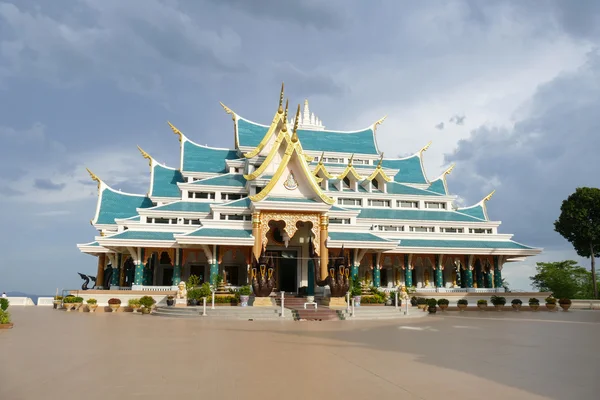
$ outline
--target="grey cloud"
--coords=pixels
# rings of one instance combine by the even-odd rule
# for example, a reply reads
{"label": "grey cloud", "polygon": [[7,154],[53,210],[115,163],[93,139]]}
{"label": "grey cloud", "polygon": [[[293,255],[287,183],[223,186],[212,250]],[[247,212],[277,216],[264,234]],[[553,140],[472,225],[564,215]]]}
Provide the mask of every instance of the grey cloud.
{"label": "grey cloud", "polygon": [[576,187],[585,186],[600,187],[600,178],[597,173],[600,169],[600,159],[596,156],[600,145],[600,118],[597,111],[600,107],[600,61],[595,53],[591,53],[587,64],[575,73],[561,76],[539,88],[532,100],[529,116],[517,122],[511,130],[484,126],[472,131],[470,138],[460,141],[453,153],[446,155],[446,162],[456,162],[459,167],[449,178],[449,188],[474,203],[483,197],[491,187],[499,189],[488,204],[489,213],[492,219],[503,221],[502,232],[518,232],[516,239],[534,245],[550,247],[566,246],[564,240],[554,232],[552,224],[558,216],[561,203]]}
{"label": "grey cloud", "polygon": [[457,125],[464,125],[464,122],[466,118],[466,116],[461,116],[457,114],[450,118],[449,122],[453,123]]}
{"label": "grey cloud", "polygon": [[437,124],[436,123],[435,128],[439,130],[443,130],[445,126],[444,122],[441,122]]}
{"label": "grey cloud", "polygon": [[286,85],[293,92],[294,96],[299,96],[299,100],[306,97],[322,95],[335,97],[339,97],[346,93],[349,89],[335,80],[332,74],[314,70],[304,71],[298,68],[290,62],[284,62],[274,66],[273,71],[272,85],[275,87],[280,82],[284,81]]}
{"label": "grey cloud", "polygon": [[59,183],[61,184],[54,183],[49,179],[35,179],[34,183],[34,187],[38,188],[39,189],[53,191],[61,191],[66,185],[63,183]]}
{"label": "grey cloud", "polygon": [[5,185],[0,185],[0,195],[2,195],[8,197],[15,197],[23,195],[24,194],[20,191],[14,189],[9,186]]}

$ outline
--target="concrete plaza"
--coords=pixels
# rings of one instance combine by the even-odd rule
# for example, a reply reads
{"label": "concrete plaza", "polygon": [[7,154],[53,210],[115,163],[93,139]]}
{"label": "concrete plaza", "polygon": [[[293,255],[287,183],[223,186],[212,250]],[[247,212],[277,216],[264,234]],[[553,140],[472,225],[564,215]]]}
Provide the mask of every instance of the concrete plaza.
{"label": "concrete plaza", "polygon": [[11,330],[0,330],[0,400],[82,398],[91,399],[201,399],[408,399],[591,399],[600,397],[600,312],[590,311],[543,313],[489,312],[447,313],[415,319],[383,321],[282,322],[222,321],[208,318],[176,319],[118,313],[70,313],[39,307],[11,307],[15,327]]}

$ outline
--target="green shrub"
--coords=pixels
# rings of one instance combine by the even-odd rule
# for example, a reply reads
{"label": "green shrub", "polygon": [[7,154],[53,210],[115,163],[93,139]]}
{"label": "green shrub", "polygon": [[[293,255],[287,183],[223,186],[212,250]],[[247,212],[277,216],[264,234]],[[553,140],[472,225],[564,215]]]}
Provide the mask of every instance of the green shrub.
{"label": "green shrub", "polygon": [[252,292],[250,286],[246,285],[241,287],[240,287],[238,291],[238,294],[242,296],[249,296]]}
{"label": "green shrub", "polygon": [[545,299],[546,304],[556,304],[556,300],[555,298],[550,296]]}
{"label": "green shrub", "polygon": [[351,279],[350,288],[351,297],[352,296],[361,296],[362,294],[362,287],[359,279],[355,278],[357,279]]}
{"label": "green shrub", "polygon": [[449,300],[444,298],[437,300],[437,304],[441,306],[442,305],[449,305]]}
{"label": "green shrub", "polygon": [[204,297],[210,297],[212,292],[211,289],[210,284],[206,282],[207,283],[202,284],[199,289],[199,295],[198,299],[200,299]]}
{"label": "green shrub", "polygon": [[513,299],[511,302],[511,304],[516,305],[522,305],[522,301],[519,299]]}
{"label": "green shrub", "polygon": [[495,296],[491,296],[491,303],[496,306],[497,305],[502,306],[506,304],[506,299],[505,297],[497,296],[493,295]]}
{"label": "green shrub", "polygon": [[93,305],[97,304],[97,300],[92,298],[88,299],[87,302],[86,300],[87,304]]}
{"label": "green shrub", "polygon": [[437,300],[434,298],[431,298],[427,299],[427,306],[430,307],[436,307],[437,305]]}
{"label": "green shrub", "polygon": [[150,296],[144,296],[139,299],[139,301],[140,305],[146,308],[151,308],[153,304],[154,305],[156,301]]}
{"label": "green shrub", "polygon": [[528,305],[539,305],[539,299],[535,298],[530,298],[528,303],[530,304]]}
{"label": "green shrub", "polygon": [[0,310],[0,324],[8,324],[11,322],[11,318],[10,313],[4,310]]}
{"label": "green shrub", "polygon": [[362,296],[361,297],[361,303],[368,304],[382,304],[385,302],[385,298],[383,296],[375,295],[364,295]]}
{"label": "green shrub", "polygon": [[237,303],[238,301],[237,297],[235,296],[215,296],[215,303],[222,304],[233,303]]}
{"label": "green shrub", "polygon": [[9,301],[7,298],[0,298],[0,308],[2,311],[6,311],[9,306],[10,302]]}
{"label": "green shrub", "polygon": [[457,301],[457,305],[468,305],[468,300],[466,299],[460,299]]}
{"label": "green shrub", "polygon": [[186,288],[189,292],[189,290],[196,287],[200,285],[200,279],[199,277],[195,275],[191,275],[186,283]]}
{"label": "green shrub", "polygon": [[140,299],[133,298],[128,300],[128,306],[132,308],[139,307],[140,305]]}
{"label": "green shrub", "polygon": [[426,299],[422,297],[419,297],[415,300],[417,300],[417,305],[423,305],[427,304],[427,300]]}
{"label": "green shrub", "polygon": [[487,306],[488,302],[487,304],[487,300],[483,299],[481,299],[477,301],[477,305],[482,305]]}
{"label": "green shrub", "polygon": [[63,298],[63,296],[56,295],[55,297],[54,295],[54,300],[59,301],[61,301]]}

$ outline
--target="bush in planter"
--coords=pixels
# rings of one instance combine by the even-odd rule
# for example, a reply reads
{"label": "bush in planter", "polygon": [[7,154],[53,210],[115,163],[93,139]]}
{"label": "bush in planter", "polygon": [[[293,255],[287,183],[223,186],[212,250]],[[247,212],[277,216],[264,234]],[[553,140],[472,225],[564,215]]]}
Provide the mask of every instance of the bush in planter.
{"label": "bush in planter", "polygon": [[239,288],[238,292],[240,296],[249,296],[252,292],[250,286],[246,285]]}
{"label": "bush in planter", "polygon": [[156,302],[151,296],[144,296],[139,299],[139,304],[143,307],[150,309]]}
{"label": "bush in planter", "polygon": [[426,306],[427,304],[427,299],[426,299],[422,297],[419,297],[415,300],[417,300],[417,306]]}
{"label": "bush in planter", "polygon": [[571,305],[572,303],[572,301],[570,299],[566,298],[562,298],[560,299],[559,299],[558,303],[561,305]]}
{"label": "bush in planter", "polygon": [[491,303],[495,306],[504,306],[506,303],[506,298],[501,296],[497,296],[493,295],[495,296],[491,296]]}
{"label": "bush in planter", "polygon": [[133,298],[128,300],[128,306],[134,309],[136,309],[140,307],[140,299],[137,299]]}
{"label": "bush in planter", "polygon": [[199,286],[200,284],[200,279],[199,277],[195,275],[191,275],[186,283],[186,288],[189,292],[189,290]]}
{"label": "bush in planter", "polygon": [[530,307],[532,305],[538,305],[539,307],[539,299],[535,298],[530,298],[528,303],[529,303]]}
{"label": "bush in planter", "polygon": [[121,300],[117,298],[112,298],[108,300],[108,304],[111,305],[119,305],[121,304]]}
{"label": "bush in planter", "polygon": [[416,296],[412,296],[410,300],[411,307],[412,306],[417,306],[418,304],[417,298]]}
{"label": "bush in planter", "polygon": [[555,298],[550,296],[545,299],[546,304],[554,305],[556,304],[556,300]]}
{"label": "bush in planter", "polygon": [[446,308],[449,304],[449,300],[444,298],[437,300],[437,305],[442,306],[446,306]]}
{"label": "bush in planter", "polygon": [[426,300],[426,303],[428,307],[437,307],[437,300],[435,298],[431,298]]}
{"label": "bush in planter", "polygon": [[200,288],[192,288],[187,291],[187,298],[188,302],[192,305],[197,305],[199,299],[201,299],[201,293]]}
{"label": "bush in planter", "polygon": [[11,323],[11,317],[9,312],[5,310],[0,309],[0,324],[2,325]]}
{"label": "bush in planter", "polygon": [[518,306],[522,305],[522,301],[519,299],[513,299],[511,302],[512,305],[520,305]]}
{"label": "bush in planter", "polygon": [[477,305],[481,308],[483,307],[487,307],[488,303],[487,304],[487,300],[483,299],[481,299],[477,301]]}
{"label": "bush in planter", "polygon": [[215,304],[234,304],[238,302],[238,300],[236,296],[216,296],[215,299]]}
{"label": "bush in planter", "polygon": [[0,309],[5,312],[9,306],[10,303],[8,299],[6,298],[0,298]]}
{"label": "bush in planter", "polygon": [[457,305],[463,305],[467,306],[468,304],[468,300],[466,299],[460,299],[457,301]]}
{"label": "bush in planter", "polygon": [[86,303],[89,305],[95,305],[97,304],[97,300],[92,298],[91,298],[86,301]]}

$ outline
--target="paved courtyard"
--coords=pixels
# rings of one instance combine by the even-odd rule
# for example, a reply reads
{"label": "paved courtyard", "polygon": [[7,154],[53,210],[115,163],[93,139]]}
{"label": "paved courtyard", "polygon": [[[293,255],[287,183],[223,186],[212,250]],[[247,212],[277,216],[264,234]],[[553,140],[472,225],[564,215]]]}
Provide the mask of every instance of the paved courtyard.
{"label": "paved courtyard", "polygon": [[68,313],[40,307],[11,307],[15,328],[0,332],[0,400],[81,398],[92,399],[163,399],[167,398],[246,399],[508,399],[591,399],[600,397],[600,312],[586,311],[547,313],[481,312],[449,313],[416,319],[386,321],[282,322],[220,321],[212,319],[171,319],[125,313],[109,314]]}

